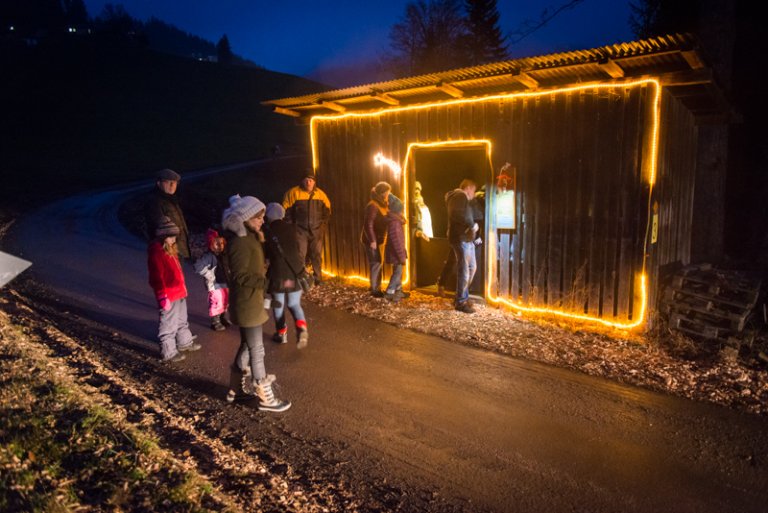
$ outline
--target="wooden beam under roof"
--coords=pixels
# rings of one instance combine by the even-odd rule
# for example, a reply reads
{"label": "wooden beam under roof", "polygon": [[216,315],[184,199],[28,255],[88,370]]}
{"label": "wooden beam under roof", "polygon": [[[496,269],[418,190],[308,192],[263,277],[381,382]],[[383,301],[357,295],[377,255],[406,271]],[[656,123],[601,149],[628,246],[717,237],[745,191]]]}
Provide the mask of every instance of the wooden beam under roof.
{"label": "wooden beam under roof", "polygon": [[530,89],[537,89],[540,85],[538,81],[525,72],[523,71],[519,71],[508,76],[517,81]]}
{"label": "wooden beam under roof", "polygon": [[393,106],[400,106],[400,101],[387,93],[379,91],[373,90],[370,96],[374,99]]}
{"label": "wooden beam under roof", "polygon": [[326,108],[333,110],[340,113],[343,113],[347,111],[347,108],[340,104],[336,102],[325,100],[320,100],[319,105]]}
{"label": "wooden beam under roof", "polygon": [[464,91],[448,83],[439,82],[435,87],[439,90],[455,98],[462,98],[464,95]]}
{"label": "wooden beam under roof", "polygon": [[700,58],[697,52],[692,50],[682,51],[681,54],[686,61],[692,69],[700,69],[704,67],[704,64]]}
{"label": "wooden beam under roof", "polygon": [[623,78],[625,75],[624,69],[612,59],[607,59],[604,61],[599,62],[600,69],[607,73],[610,77],[615,78]]}
{"label": "wooden beam under roof", "polygon": [[302,117],[300,113],[294,110],[289,109],[277,106],[274,106],[273,111],[274,112],[280,114],[298,118],[298,117]]}
{"label": "wooden beam under roof", "polygon": [[714,83],[714,77],[711,69],[706,69],[670,72],[659,75],[657,77],[662,86],[666,87],[681,86],[705,85]]}

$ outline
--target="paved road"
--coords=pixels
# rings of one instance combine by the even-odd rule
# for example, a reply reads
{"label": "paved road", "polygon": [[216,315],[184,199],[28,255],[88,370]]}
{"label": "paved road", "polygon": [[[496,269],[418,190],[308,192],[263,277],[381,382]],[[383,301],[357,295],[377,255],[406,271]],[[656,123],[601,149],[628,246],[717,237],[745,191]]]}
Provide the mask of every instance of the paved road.
{"label": "paved road", "polygon": [[[268,371],[276,373],[283,392],[295,405],[280,418],[287,435],[315,447],[312,441],[329,440],[337,450],[333,461],[348,463],[359,478],[391,482],[403,490],[430,490],[460,511],[586,511],[765,512],[768,507],[768,419],[735,413],[727,409],[660,395],[568,371],[497,355],[335,310],[309,305],[307,309],[311,330],[310,347],[299,353],[293,344],[279,346],[266,342]],[[28,215],[17,223],[12,236],[15,253],[35,263],[30,271],[57,290],[64,307],[109,325],[145,350],[154,350],[155,304],[146,281],[145,245],[117,223],[117,207],[126,198],[151,188],[151,183],[65,199]],[[223,396],[227,368],[238,342],[235,330],[215,334],[209,330],[202,283],[188,272],[191,322],[205,348],[184,361],[185,369],[210,385],[204,392]]]}

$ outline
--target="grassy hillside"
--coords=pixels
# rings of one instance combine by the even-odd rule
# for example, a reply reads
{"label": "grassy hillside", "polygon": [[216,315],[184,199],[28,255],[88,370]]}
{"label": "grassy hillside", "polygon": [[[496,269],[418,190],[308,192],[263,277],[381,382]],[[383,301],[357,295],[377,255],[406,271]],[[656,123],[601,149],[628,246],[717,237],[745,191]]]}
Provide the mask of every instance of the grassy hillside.
{"label": "grassy hillside", "polygon": [[0,119],[0,168],[4,182],[0,192],[0,202],[11,204],[43,188],[61,194],[88,187],[116,183],[151,175],[158,169],[164,167],[187,170],[264,157],[275,143],[286,153],[305,152],[308,144],[306,127],[298,126],[294,120],[273,113],[259,104],[262,100],[308,93],[323,88],[319,84],[293,76],[260,69],[221,66],[215,63],[188,60],[128,46],[83,40],[28,48],[3,49],[0,57],[4,78],[0,83],[0,91],[8,107]]}

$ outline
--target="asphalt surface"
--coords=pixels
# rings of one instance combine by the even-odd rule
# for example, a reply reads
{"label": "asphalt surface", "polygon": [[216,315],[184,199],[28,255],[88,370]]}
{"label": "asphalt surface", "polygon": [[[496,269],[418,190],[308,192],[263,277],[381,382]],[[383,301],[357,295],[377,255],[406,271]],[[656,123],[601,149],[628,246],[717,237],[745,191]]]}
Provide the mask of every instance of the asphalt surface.
{"label": "asphalt surface", "polygon": [[[281,427],[299,443],[318,448],[320,440],[333,441],[333,460],[347,465],[356,478],[390,482],[401,493],[430,491],[460,511],[585,511],[766,512],[768,501],[768,419],[645,391],[572,372],[494,354],[310,303],[305,305],[310,327],[309,348],[297,351],[292,330],[290,344],[277,345],[269,341],[273,323],[265,325],[267,371],[277,375],[280,393],[294,403],[280,418]],[[143,351],[155,351],[156,305],[147,282],[146,245],[118,223],[117,208],[126,198],[150,190],[153,184],[138,185],[73,197],[46,206],[18,220],[12,232],[10,251],[34,263],[29,272],[55,290],[63,307],[110,326]],[[183,361],[184,371],[200,379],[204,393],[224,398],[229,366],[239,341],[235,328],[217,334],[209,330],[203,281],[187,269],[191,326],[204,348]]]}

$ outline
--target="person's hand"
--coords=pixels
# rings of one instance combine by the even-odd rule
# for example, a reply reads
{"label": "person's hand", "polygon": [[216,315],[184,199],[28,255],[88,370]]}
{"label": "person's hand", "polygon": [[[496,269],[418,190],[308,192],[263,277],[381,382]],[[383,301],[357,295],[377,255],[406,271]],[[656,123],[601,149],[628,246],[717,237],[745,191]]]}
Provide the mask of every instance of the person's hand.
{"label": "person's hand", "polygon": [[371,242],[370,245],[369,245],[372,250],[376,250],[377,248],[377,243],[375,242]]}
{"label": "person's hand", "polygon": [[295,281],[291,279],[285,279],[282,284],[285,289],[292,288],[295,286]]}
{"label": "person's hand", "polygon": [[167,297],[163,297],[158,299],[158,304],[160,308],[161,309],[165,311],[170,311],[171,307],[171,302]]}
{"label": "person's hand", "polygon": [[479,237],[473,241],[475,246],[478,246],[482,244],[482,239]]}

